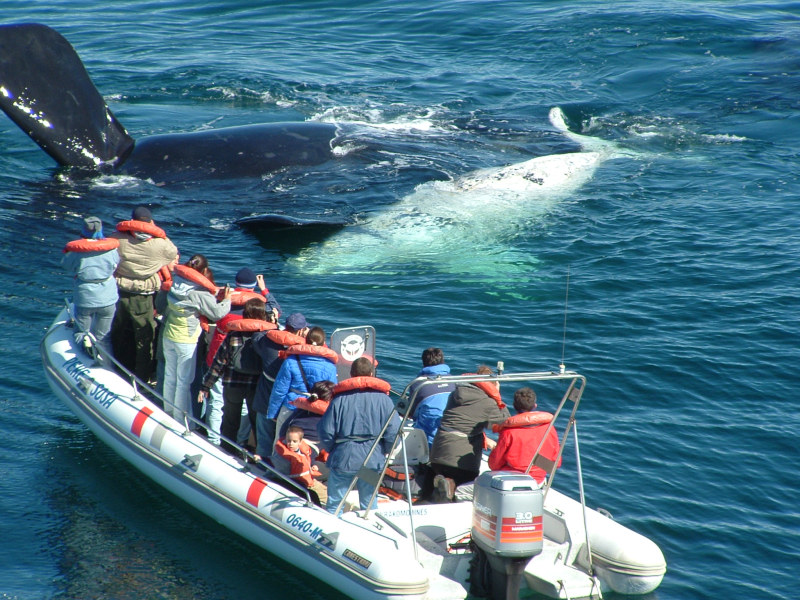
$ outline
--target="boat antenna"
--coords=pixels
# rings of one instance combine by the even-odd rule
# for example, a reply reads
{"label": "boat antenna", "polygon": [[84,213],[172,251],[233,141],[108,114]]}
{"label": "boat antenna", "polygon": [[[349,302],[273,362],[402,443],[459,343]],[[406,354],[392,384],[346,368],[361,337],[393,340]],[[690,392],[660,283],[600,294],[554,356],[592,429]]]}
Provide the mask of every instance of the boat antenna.
{"label": "boat antenna", "polygon": [[568,304],[568,300],[570,276],[570,267],[568,264],[567,270],[566,285],[564,309],[563,335],[562,340],[562,355],[559,367],[560,373],[565,373],[565,350],[566,340],[567,324]]}

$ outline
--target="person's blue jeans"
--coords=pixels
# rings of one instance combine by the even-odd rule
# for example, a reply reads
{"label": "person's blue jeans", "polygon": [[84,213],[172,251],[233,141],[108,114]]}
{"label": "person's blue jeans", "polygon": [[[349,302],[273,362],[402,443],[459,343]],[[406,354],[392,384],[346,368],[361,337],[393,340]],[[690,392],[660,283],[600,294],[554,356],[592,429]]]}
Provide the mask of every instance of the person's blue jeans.
{"label": "person's blue jeans", "polygon": [[[326,509],[329,513],[334,513],[339,503],[342,499],[356,473],[352,472],[339,471],[334,469],[330,469],[327,482],[328,494]],[[366,509],[369,499],[373,493],[375,488],[366,481],[359,479],[356,486],[359,496],[359,505],[361,509]],[[372,506],[373,509],[377,508],[377,497]]]}
{"label": "person's blue jeans", "polygon": [[256,454],[263,459],[267,459],[272,455],[276,432],[276,421],[273,419],[268,419],[266,413],[256,412],[256,419],[257,443]]}

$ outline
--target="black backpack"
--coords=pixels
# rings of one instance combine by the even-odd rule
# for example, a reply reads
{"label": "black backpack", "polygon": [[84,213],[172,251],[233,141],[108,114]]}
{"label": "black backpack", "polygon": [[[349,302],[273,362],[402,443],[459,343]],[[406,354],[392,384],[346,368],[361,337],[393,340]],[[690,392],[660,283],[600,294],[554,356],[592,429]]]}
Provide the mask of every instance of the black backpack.
{"label": "black backpack", "polygon": [[252,375],[260,375],[262,372],[262,361],[260,355],[256,352],[253,344],[252,335],[243,338],[242,344],[235,346],[232,351],[232,356],[231,365],[234,370],[241,373]]}

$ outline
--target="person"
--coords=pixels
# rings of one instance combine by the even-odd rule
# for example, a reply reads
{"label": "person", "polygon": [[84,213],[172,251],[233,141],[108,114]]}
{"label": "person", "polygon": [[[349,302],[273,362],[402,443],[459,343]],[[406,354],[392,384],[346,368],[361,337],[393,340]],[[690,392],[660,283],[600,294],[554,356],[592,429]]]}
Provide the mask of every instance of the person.
{"label": "person", "polygon": [[130,220],[118,222],[115,233],[109,235],[119,241],[120,262],[115,272],[116,283],[119,293],[115,316],[111,330],[111,344],[116,360],[144,382],[151,382],[154,377],[154,355],[156,324],[154,312],[154,298],[163,283],[161,273],[166,273],[177,264],[179,255],[176,246],[169,240],[164,231],[153,222],[151,211],[146,206],[138,206],[133,211]]}
{"label": "person", "polygon": [[302,313],[297,312],[289,315],[286,319],[282,330],[273,330],[255,333],[253,337],[253,347],[262,359],[262,372],[259,378],[253,405],[256,412],[256,455],[258,460],[269,457],[272,451],[276,435],[276,419],[269,419],[267,415],[269,406],[269,400],[275,379],[284,360],[282,352],[291,346],[303,344],[309,329],[306,319]]}
{"label": "person", "polygon": [[[277,327],[268,320],[265,304],[261,298],[250,298],[245,304],[241,318],[228,323],[229,331],[215,355],[213,362],[203,380],[198,393],[198,402],[203,403],[209,395],[209,391],[218,380],[222,380],[223,412],[220,433],[229,440],[237,441],[237,436],[242,418],[242,405],[246,403],[252,430],[256,430],[255,413],[252,406],[261,369],[261,361],[254,349],[249,350],[258,363],[256,369],[246,364],[246,345],[255,332]],[[233,452],[233,447],[223,441],[222,446]]]}
{"label": "person", "polygon": [[[421,381],[410,385],[407,397],[415,399],[411,414],[414,421],[414,427],[423,430],[426,434],[429,446],[432,445],[442,417],[449,395],[455,388],[455,384],[451,383],[425,384]],[[416,377],[426,377],[431,380],[450,375],[450,369],[444,360],[444,354],[440,348],[431,347],[422,351],[422,369]]]}
{"label": "person", "polygon": [[[362,466],[375,470],[381,469],[399,431],[400,419],[394,412],[394,405],[389,397],[390,385],[385,381],[374,376],[374,368],[372,360],[361,356],[352,363],[350,371],[351,377],[337,384],[329,407],[318,424],[319,442],[321,448],[329,453],[326,463],[329,469],[328,482],[328,499],[325,510],[335,513],[353,479]],[[375,487],[360,477],[357,482],[360,509],[366,509]],[[375,451],[367,462],[367,456],[388,420],[388,425],[380,440],[382,452]],[[371,507],[377,507],[377,501]]]}
{"label": "person", "polygon": [[[235,285],[231,294],[231,311],[216,323],[205,353],[202,376],[204,378],[214,361],[217,352],[225,339],[228,332],[228,326],[231,322],[241,319],[246,302],[251,299],[257,299],[264,303],[267,315],[265,319],[276,324],[276,316],[279,312],[280,308],[277,302],[267,289],[264,283],[263,275],[256,275],[251,269],[244,267],[238,271],[235,277]],[[224,378],[217,378],[212,387],[208,389],[205,405],[205,418],[209,442],[219,445],[224,402],[222,389]],[[251,431],[248,426],[241,437],[247,439]],[[253,419],[243,419],[239,418],[242,424]],[[258,283],[260,292],[255,292],[255,287]]]}
{"label": "person", "polygon": [[286,433],[282,429],[282,425],[294,409],[293,401],[300,396],[309,394],[315,382],[325,380],[337,382],[336,362],[339,356],[332,350],[324,345],[326,337],[324,330],[319,326],[310,328],[306,335],[304,344],[289,347],[285,352],[286,358],[282,364],[275,379],[269,401],[267,419],[276,419],[277,438],[281,438]]}
{"label": "person", "polygon": [[539,483],[543,483],[547,472],[535,464],[527,471],[535,452],[551,462],[559,461],[555,466],[561,467],[561,460],[559,456],[559,440],[555,427],[548,427],[554,417],[551,413],[537,410],[537,401],[535,391],[529,387],[523,387],[515,391],[513,404],[517,414],[512,416],[501,424],[492,428],[499,433],[497,443],[488,458],[488,465],[491,470],[507,470],[527,473]]}
{"label": "person", "polygon": [[65,245],[63,262],[65,270],[73,277],[73,301],[75,309],[74,319],[76,324],[75,341],[78,346],[84,348],[93,358],[97,358],[90,339],[86,335],[87,331],[93,336],[96,343],[107,351],[111,351],[108,339],[115,313],[118,296],[117,288],[113,274],[120,260],[117,240],[104,237],[102,223],[98,217],[88,216],[82,222],[81,239],[72,241]]}
{"label": "person", "polygon": [[202,330],[200,316],[216,322],[229,312],[231,289],[226,287],[221,299],[217,301],[215,284],[208,278],[209,271],[207,259],[201,254],[195,254],[183,265],[174,266],[173,282],[168,292],[159,294],[157,298],[158,307],[164,315],[163,333],[161,341],[165,364],[164,375],[163,396],[167,403],[165,408],[175,419],[181,419],[183,413],[192,414],[190,389],[195,373],[197,342]]}
{"label": "person", "polygon": [[323,414],[327,411],[336,384],[332,381],[324,380],[313,383],[308,397],[300,396],[293,401],[295,409],[285,423],[287,427],[298,426],[303,430],[305,440],[318,449],[319,437],[317,426]]}
{"label": "person", "polygon": [[283,439],[277,441],[275,445],[275,453],[289,464],[289,476],[301,486],[308,490],[313,502],[319,506],[325,505],[327,501],[327,488],[319,479],[321,472],[317,465],[313,464],[316,457],[312,448],[304,439],[304,433],[302,428],[298,426],[289,426]]}
{"label": "person", "polygon": [[[450,395],[430,452],[430,471],[424,482],[421,494],[424,500],[432,499],[437,502],[453,500],[456,486],[475,480],[479,473],[484,446],[493,447],[493,442],[488,442],[483,430],[492,424],[504,422],[511,415],[501,399],[498,381],[488,381],[458,384]],[[477,375],[492,375],[491,368],[482,365],[477,371]]]}

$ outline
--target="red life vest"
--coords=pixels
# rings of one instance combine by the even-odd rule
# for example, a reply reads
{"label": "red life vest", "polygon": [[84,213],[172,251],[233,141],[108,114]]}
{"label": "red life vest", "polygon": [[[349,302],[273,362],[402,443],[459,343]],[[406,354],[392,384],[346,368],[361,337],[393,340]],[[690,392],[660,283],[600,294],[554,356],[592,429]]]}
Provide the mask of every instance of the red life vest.
{"label": "red life vest", "polygon": [[306,343],[304,338],[301,336],[286,330],[272,330],[267,333],[267,338],[274,343],[289,347]]}
{"label": "red life vest", "polygon": [[330,400],[316,399],[312,401],[306,397],[300,396],[291,403],[295,408],[303,410],[320,415],[324,414],[330,404]]}
{"label": "red life vest", "polygon": [[493,424],[492,429],[496,434],[504,429],[536,426],[550,423],[553,418],[553,414],[543,411],[534,411],[516,414],[510,417],[500,424]]}
{"label": "red life vest", "polygon": [[307,487],[313,486],[313,476],[311,468],[311,458],[312,452],[310,446],[302,439],[299,446],[299,452],[295,452],[288,447],[283,440],[278,440],[275,445],[275,452],[281,457],[288,461],[290,465],[290,477],[301,483]]}
{"label": "red life vest", "polygon": [[172,274],[170,270],[167,266],[164,266],[159,269],[158,274],[161,280],[161,284],[160,289],[165,292],[169,291],[173,283]]}
{"label": "red life vest", "polygon": [[166,235],[162,228],[156,226],[154,223],[135,220],[127,220],[117,224],[116,229],[121,232],[144,233],[154,237],[166,239]]}
{"label": "red life vest", "polygon": [[372,390],[384,393],[388,395],[391,389],[391,385],[387,382],[378,378],[370,376],[359,376],[355,377],[351,377],[340,382],[334,388],[334,395],[356,390]]}
{"label": "red life vest", "polygon": [[66,244],[63,250],[64,253],[73,252],[97,252],[113,250],[119,248],[119,241],[115,238],[105,238],[97,240],[82,238],[80,239],[71,241]]}
{"label": "red life vest", "polygon": [[295,355],[318,356],[329,360],[335,364],[338,360],[339,356],[336,352],[329,348],[324,346],[315,346],[310,344],[303,343],[299,344],[293,345],[280,353],[284,359],[289,356]]}
{"label": "red life vest", "polygon": [[277,325],[271,322],[259,319],[241,318],[228,322],[225,329],[229,332],[233,331],[240,332],[254,332],[271,330],[277,328]]}
{"label": "red life vest", "polygon": [[199,272],[192,268],[185,265],[179,265],[181,264],[175,266],[175,273],[179,276],[185,279],[202,286],[211,293],[216,295],[218,289],[209,279]]}
{"label": "red life vest", "polygon": [[[480,389],[496,402],[499,409],[503,410],[506,406],[502,400],[500,392],[494,382],[488,381],[474,381],[476,382],[469,382]],[[476,375],[473,373],[466,373],[463,375]]]}

